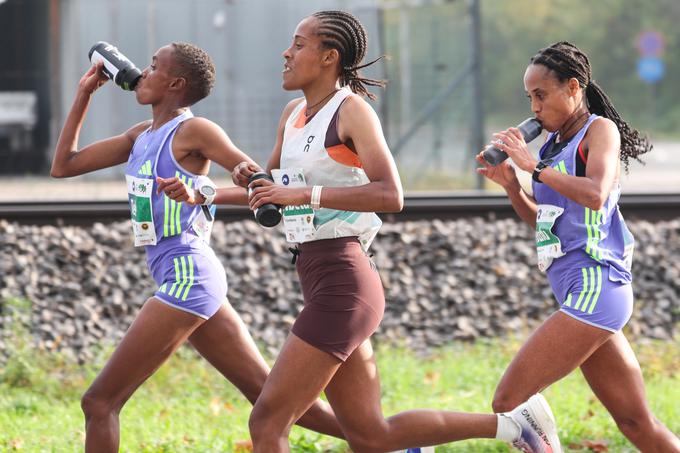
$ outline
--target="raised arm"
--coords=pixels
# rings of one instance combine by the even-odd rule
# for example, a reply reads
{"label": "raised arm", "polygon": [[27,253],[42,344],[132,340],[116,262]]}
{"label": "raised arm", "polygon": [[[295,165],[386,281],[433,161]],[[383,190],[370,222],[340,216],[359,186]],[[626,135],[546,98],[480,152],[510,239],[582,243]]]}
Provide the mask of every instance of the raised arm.
{"label": "raised arm", "polygon": [[540,181],[563,195],[584,206],[596,211],[602,208],[606,202],[613,187],[618,179],[619,163],[620,136],[616,125],[610,120],[606,118],[599,118],[591,124],[583,141],[584,147],[588,154],[585,176],[578,176],[566,175],[552,168],[547,168],[540,173]]}
{"label": "raised arm", "polygon": [[[601,117],[594,121],[590,126],[583,140],[583,144],[588,153],[588,158],[585,176],[566,175],[551,167],[545,168],[540,174],[540,181],[564,196],[584,206],[594,210],[600,210],[605,203],[618,177],[619,167],[620,137],[617,127],[611,120]],[[498,146],[508,154],[519,168],[531,174],[538,163],[536,159],[528,150],[519,130],[513,127],[494,136],[504,142]]]}
{"label": "raised arm", "polygon": [[516,175],[515,169],[506,161],[496,166],[491,166],[485,161],[482,151],[476,157],[477,162],[483,166],[476,171],[489,179],[498,184],[504,189],[517,215],[525,222],[533,228],[535,228],[537,207],[534,199],[523,190]]}
{"label": "raised arm", "polygon": [[78,150],[78,139],[93,93],[109,79],[101,71],[101,63],[90,68],[80,80],[73,104],[65,121],[56,146],[51,169],[51,176],[57,178],[71,177],[124,163],[128,158],[136,137],[151,123],[145,122],[135,125],[123,134],[99,141]]}

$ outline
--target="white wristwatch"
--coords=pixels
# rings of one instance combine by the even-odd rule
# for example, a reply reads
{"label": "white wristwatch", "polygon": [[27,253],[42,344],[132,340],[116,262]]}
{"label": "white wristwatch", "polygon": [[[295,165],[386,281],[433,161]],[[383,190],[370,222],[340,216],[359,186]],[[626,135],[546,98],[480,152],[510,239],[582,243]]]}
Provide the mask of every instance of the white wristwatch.
{"label": "white wristwatch", "polygon": [[201,205],[212,205],[214,201],[216,194],[217,194],[216,187],[211,185],[203,185],[198,188],[198,192],[204,197],[204,201]]}

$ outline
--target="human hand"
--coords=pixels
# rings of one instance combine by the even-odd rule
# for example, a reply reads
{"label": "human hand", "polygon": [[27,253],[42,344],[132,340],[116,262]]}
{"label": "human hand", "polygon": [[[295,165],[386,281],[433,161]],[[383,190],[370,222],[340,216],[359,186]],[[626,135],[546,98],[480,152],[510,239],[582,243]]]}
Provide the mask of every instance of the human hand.
{"label": "human hand", "polygon": [[197,193],[197,191],[188,187],[184,182],[177,177],[166,178],[156,177],[157,187],[157,193],[164,192],[168,198],[178,202],[183,202],[192,205],[199,205],[203,200],[203,196]]}
{"label": "human hand", "polygon": [[232,179],[235,184],[244,188],[248,187],[249,178],[253,174],[257,172],[262,171],[259,167],[251,163],[245,161],[240,163],[233,169],[232,174]]}
{"label": "human hand", "polygon": [[78,85],[79,90],[89,95],[90,95],[109,80],[108,76],[102,72],[103,62],[99,61],[91,66],[85,74],[81,78]]}
{"label": "human hand", "polygon": [[271,203],[282,206],[308,204],[310,200],[311,195],[308,191],[308,187],[301,187],[291,188],[278,185],[264,178],[253,181],[249,186],[249,204],[251,209],[255,210],[264,204]]}
{"label": "human hand", "polygon": [[511,164],[506,160],[495,166],[490,165],[483,157],[483,151],[476,156],[477,162],[483,166],[476,169],[478,173],[483,175],[487,178],[498,184],[504,188],[507,188],[519,182],[518,181],[515,170]]}
{"label": "human hand", "polygon": [[519,129],[513,127],[492,135],[496,139],[493,143],[494,146],[508,154],[508,155],[519,168],[530,173],[532,173],[538,162],[531,154],[525,141]]}

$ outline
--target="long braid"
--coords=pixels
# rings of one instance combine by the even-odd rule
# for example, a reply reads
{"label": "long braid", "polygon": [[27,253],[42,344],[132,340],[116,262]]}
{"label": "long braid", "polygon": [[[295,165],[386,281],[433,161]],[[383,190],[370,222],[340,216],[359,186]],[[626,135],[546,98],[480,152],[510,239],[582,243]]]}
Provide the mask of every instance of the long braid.
{"label": "long braid", "polygon": [[533,64],[540,64],[553,71],[562,83],[574,77],[584,89],[588,106],[591,112],[612,120],[618,128],[621,138],[621,149],[620,158],[624,165],[626,171],[628,171],[630,157],[642,163],[639,156],[652,150],[652,146],[647,137],[642,135],[623,120],[611,101],[599,85],[592,79],[590,63],[586,54],[569,42],[561,41],[541,50],[529,61]]}
{"label": "long braid", "polygon": [[368,63],[361,65],[367,50],[367,35],[365,29],[359,20],[351,14],[343,11],[330,11],[318,12],[312,15],[320,21],[316,33],[322,38],[322,45],[326,48],[336,49],[340,56],[340,82],[341,86],[349,86],[353,92],[374,99],[374,95],[367,90],[366,86],[384,87],[387,83],[383,80],[362,77],[358,71],[373,64],[383,58],[382,56]]}

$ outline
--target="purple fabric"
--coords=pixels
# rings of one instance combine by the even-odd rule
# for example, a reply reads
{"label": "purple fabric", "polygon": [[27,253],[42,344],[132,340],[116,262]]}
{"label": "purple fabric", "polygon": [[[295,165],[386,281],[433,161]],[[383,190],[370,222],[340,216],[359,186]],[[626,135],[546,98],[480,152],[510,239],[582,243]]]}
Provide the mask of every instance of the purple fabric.
{"label": "purple fabric", "polygon": [[[546,184],[538,183],[534,181],[532,185],[534,197],[538,204],[546,204],[560,207],[565,210],[556,221],[552,231],[560,240],[562,251],[568,255],[577,251],[586,252],[577,255],[581,261],[572,265],[579,267],[603,264],[613,267],[610,278],[623,283],[630,283],[632,279],[631,271],[632,251],[634,239],[627,227],[618,207],[620,188],[612,190],[603,208],[599,211],[593,211],[558,193]],[[592,114],[584,126],[552,160],[551,166],[559,171],[561,169],[570,175],[575,175],[578,147],[589,127],[598,116]],[[559,266],[560,260],[565,260],[566,256],[555,259],[547,271],[549,278]],[[542,157],[549,144],[556,136],[552,133],[538,154]]]}

